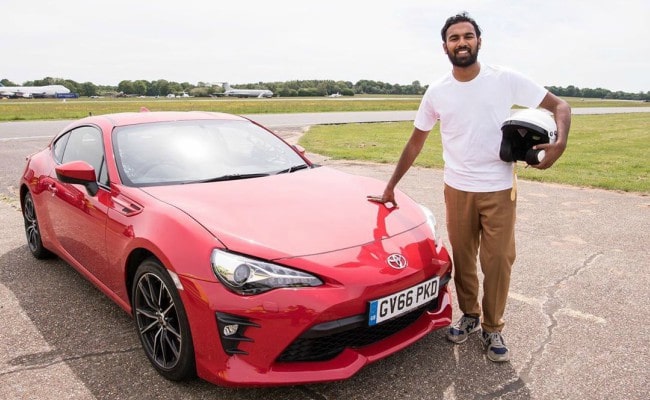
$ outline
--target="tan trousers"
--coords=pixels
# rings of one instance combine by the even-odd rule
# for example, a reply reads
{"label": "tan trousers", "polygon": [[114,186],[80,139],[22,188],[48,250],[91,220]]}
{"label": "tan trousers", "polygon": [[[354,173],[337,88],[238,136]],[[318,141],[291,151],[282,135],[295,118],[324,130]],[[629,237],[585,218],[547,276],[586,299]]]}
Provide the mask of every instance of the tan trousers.
{"label": "tan trousers", "polygon": [[[445,185],[446,220],[448,233],[453,255],[454,271],[454,279],[460,310],[465,314],[482,317],[482,329],[488,332],[501,331],[504,325],[503,317],[509,289],[511,270],[516,256],[514,230],[516,215],[516,201],[511,200],[511,190],[483,193],[464,192]],[[482,312],[478,302],[479,290],[479,281],[477,269],[477,253],[484,277],[483,282]]]}

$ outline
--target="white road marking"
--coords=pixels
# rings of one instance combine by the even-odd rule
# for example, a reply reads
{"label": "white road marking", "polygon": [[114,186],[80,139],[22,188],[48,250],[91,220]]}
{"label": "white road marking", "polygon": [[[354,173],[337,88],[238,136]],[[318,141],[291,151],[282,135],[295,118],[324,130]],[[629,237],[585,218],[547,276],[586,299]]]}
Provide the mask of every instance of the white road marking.
{"label": "white road marking", "polygon": [[9,141],[22,140],[27,140],[40,139],[49,138],[50,139],[54,136],[50,135],[46,135],[44,136],[32,136],[18,137],[0,138],[0,142]]}
{"label": "white road marking", "polygon": [[[573,318],[580,319],[585,321],[603,325],[607,324],[607,320],[601,317],[569,308],[564,307],[557,310],[556,314],[566,315]],[[543,300],[531,297],[526,296],[515,292],[510,292],[509,297],[513,299],[524,303],[535,306],[542,306],[544,302]]]}
{"label": "white road marking", "polygon": [[543,303],[543,301],[536,298],[529,297],[513,292],[509,292],[509,297],[527,304],[532,305],[541,306]]}
{"label": "white road marking", "polygon": [[561,308],[557,313],[561,314],[576,318],[576,319],[580,319],[602,325],[607,325],[607,320],[603,318],[590,314],[568,308]]}

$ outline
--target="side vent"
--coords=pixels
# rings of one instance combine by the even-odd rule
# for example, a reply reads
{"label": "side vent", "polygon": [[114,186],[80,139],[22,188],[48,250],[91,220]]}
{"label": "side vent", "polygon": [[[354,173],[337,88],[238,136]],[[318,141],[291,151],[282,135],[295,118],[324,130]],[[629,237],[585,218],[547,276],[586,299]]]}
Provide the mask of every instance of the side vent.
{"label": "side vent", "polygon": [[249,353],[238,348],[238,347],[241,342],[252,342],[253,340],[245,336],[245,331],[250,327],[254,327],[259,328],[259,325],[245,318],[235,315],[217,312],[216,315],[218,331],[224,351],[229,355],[239,354],[246,355]]}
{"label": "side vent", "polygon": [[123,196],[117,196],[113,197],[114,209],[119,212],[127,216],[132,216],[138,214],[142,211],[143,207],[131,201],[127,198]]}

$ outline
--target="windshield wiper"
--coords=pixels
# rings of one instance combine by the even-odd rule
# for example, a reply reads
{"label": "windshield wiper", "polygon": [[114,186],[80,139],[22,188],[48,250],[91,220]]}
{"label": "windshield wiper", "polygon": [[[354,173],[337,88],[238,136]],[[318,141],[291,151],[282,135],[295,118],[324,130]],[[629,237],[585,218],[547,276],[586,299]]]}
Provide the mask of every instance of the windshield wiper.
{"label": "windshield wiper", "polygon": [[309,168],[309,165],[305,164],[301,164],[301,165],[292,166],[292,167],[282,170],[278,171],[276,174],[290,173],[307,168]]}
{"label": "windshield wiper", "polygon": [[208,179],[188,182],[186,183],[205,183],[223,181],[235,180],[255,178],[269,176],[269,173],[250,173],[248,174],[230,174]]}

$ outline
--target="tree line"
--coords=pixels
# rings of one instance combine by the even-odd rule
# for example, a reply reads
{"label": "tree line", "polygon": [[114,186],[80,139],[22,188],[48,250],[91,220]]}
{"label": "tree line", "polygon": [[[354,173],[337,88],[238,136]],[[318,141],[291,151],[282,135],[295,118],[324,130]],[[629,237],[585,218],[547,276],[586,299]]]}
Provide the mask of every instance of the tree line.
{"label": "tree line", "polygon": [[[217,96],[224,92],[223,82],[215,83],[199,82],[195,85],[188,82],[181,83],[162,79],[152,81],[142,80],[122,80],[117,86],[103,85],[96,85],[90,81],[81,83],[68,79],[47,77],[41,80],[27,81],[20,85],[3,78],[0,82],[5,86],[41,86],[59,84],[82,96],[142,96],[161,97],[186,94],[195,97],[206,97]],[[394,84],[371,80],[361,80],[355,83],[348,81],[320,80],[294,80],[282,82],[264,82],[241,84],[232,84],[231,88],[248,89],[267,89],[273,92],[274,96],[285,97],[301,97],[338,95],[345,96],[351,96],[365,94],[390,95],[422,95],[428,87],[423,85],[417,80],[408,85]],[[632,100],[650,101],[650,92],[644,92],[632,93],[620,91],[615,92],[604,88],[581,88],[570,85],[566,87],[550,86],[546,87],[550,92],[558,96],[603,99]]]}

